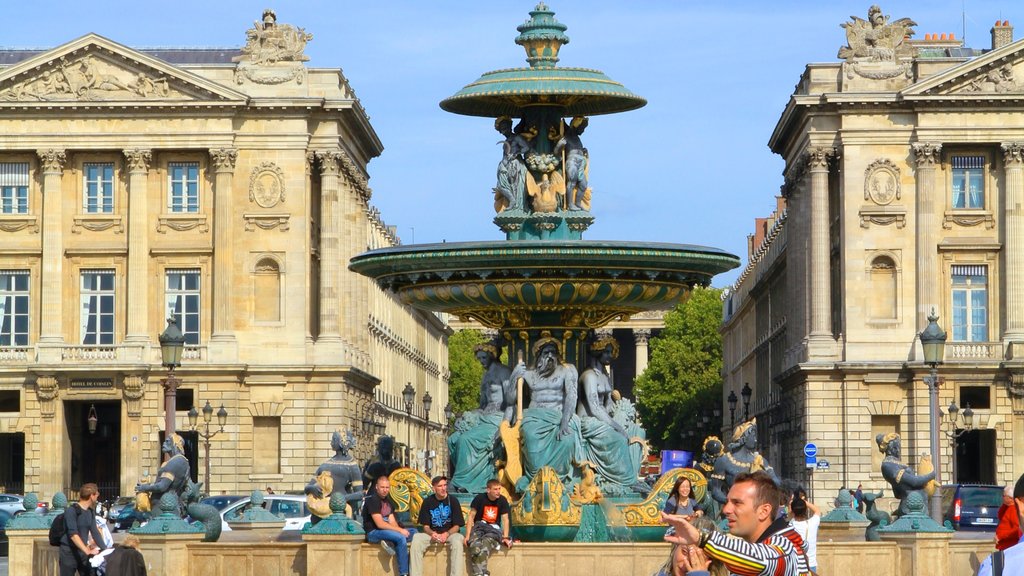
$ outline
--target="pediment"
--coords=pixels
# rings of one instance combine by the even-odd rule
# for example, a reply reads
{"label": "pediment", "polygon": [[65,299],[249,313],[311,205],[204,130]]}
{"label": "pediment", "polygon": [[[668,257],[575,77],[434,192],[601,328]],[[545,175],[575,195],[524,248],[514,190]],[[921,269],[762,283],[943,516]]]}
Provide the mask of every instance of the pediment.
{"label": "pediment", "polygon": [[1024,98],[1024,40],[1021,40],[967,61],[946,71],[919,82],[902,91],[903,97],[938,97],[989,98],[994,97]]}
{"label": "pediment", "polygon": [[188,71],[95,34],[89,34],[0,71],[0,105],[56,102],[101,104],[130,102],[144,104],[201,102],[211,104],[237,105],[246,103],[246,95]]}

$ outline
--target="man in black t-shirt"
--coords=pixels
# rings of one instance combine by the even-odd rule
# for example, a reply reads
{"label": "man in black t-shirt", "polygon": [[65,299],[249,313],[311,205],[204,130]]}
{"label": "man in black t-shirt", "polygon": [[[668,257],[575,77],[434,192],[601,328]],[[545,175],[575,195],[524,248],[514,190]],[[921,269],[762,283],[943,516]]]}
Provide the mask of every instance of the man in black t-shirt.
{"label": "man in black t-shirt", "polygon": [[363,508],[363,520],[367,541],[371,543],[380,543],[386,552],[393,555],[397,554],[398,570],[400,576],[409,576],[409,553],[407,545],[416,532],[415,528],[403,528],[396,517],[397,506],[390,496],[390,481],[387,475],[378,477],[374,483],[373,491],[366,501]]}
{"label": "man in black t-shirt", "polygon": [[[68,507],[64,513],[65,533],[61,539],[59,551],[59,576],[73,576],[77,573],[81,576],[91,576],[92,570],[89,559],[100,552],[103,539],[97,527],[93,510],[99,498],[98,488],[95,483],[86,483],[81,486],[79,493],[79,502]],[[94,544],[88,545],[90,535]]]}
{"label": "man in black t-shirt", "polygon": [[487,482],[486,492],[475,497],[470,506],[466,541],[470,555],[470,576],[489,576],[487,564],[490,555],[502,545],[511,547],[512,543],[510,536],[510,506],[508,501],[501,493],[501,485],[498,480],[492,479]]}
{"label": "man in black t-shirt", "polygon": [[465,524],[460,504],[456,499],[448,494],[448,478],[442,475],[432,478],[433,493],[424,500],[419,510],[418,523],[424,531],[413,536],[411,547],[411,576],[423,576],[423,555],[431,544],[449,545],[449,576],[464,576],[464,539],[459,529]]}

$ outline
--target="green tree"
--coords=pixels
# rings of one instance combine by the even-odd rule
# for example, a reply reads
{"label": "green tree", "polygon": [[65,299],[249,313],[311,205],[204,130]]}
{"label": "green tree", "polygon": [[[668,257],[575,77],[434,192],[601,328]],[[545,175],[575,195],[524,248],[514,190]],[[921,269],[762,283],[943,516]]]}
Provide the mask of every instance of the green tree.
{"label": "green tree", "polygon": [[483,368],[476,359],[473,349],[476,345],[485,341],[484,336],[478,331],[469,329],[455,332],[448,341],[450,379],[449,386],[449,399],[453,411],[457,414],[478,408],[480,384],[483,376]]}
{"label": "green tree", "polygon": [[[683,448],[683,434],[691,429],[697,429],[702,416],[708,415],[712,421],[702,429],[707,433],[720,429],[720,418],[713,418],[712,408],[720,406],[722,389],[722,339],[719,331],[722,315],[721,289],[694,289],[690,297],[665,316],[665,327],[657,338],[652,339],[649,365],[643,374],[636,379],[634,389],[637,400],[637,408],[653,448]],[[686,448],[699,448],[703,438],[695,438]]]}

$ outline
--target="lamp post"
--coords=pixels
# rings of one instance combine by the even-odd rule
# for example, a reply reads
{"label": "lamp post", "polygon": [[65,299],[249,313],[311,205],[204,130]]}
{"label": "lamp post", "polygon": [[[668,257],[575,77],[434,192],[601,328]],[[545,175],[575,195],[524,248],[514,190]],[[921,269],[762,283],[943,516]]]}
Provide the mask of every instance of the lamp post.
{"label": "lamp post", "polygon": [[[943,361],[944,347],[947,335],[937,324],[938,317],[933,309],[928,318],[929,323],[919,336],[922,345],[924,357],[924,363],[930,366],[930,374],[924,379],[929,388],[930,414],[930,449],[933,460],[936,484],[941,486],[941,459],[939,455],[939,430],[940,420],[938,398],[939,381],[937,367]],[[939,490],[935,490],[929,501],[930,515],[934,521],[941,525],[942,521],[941,495]]]}
{"label": "lamp post", "polygon": [[219,430],[209,431],[213,413],[213,409],[208,399],[202,411],[204,423],[204,431],[198,431],[196,427],[198,418],[198,413],[193,404],[188,413],[188,417],[190,428],[198,434],[203,439],[205,464],[204,469],[204,486],[206,490],[206,494],[210,494],[210,439],[224,430],[228,414],[223,404],[216,413],[219,426]]}
{"label": "lamp post", "polygon": [[422,401],[425,414],[424,416],[425,428],[424,461],[424,471],[429,475],[430,470],[428,464],[429,453],[430,413],[430,408],[431,410],[433,400],[429,392],[426,392]]}
{"label": "lamp post", "polygon": [[91,404],[88,413],[87,418],[87,422],[88,430],[90,434],[95,434],[97,429],[98,421],[98,417],[96,409],[94,404]]}
{"label": "lamp post", "polygon": [[730,413],[730,426],[735,428],[735,410],[738,402],[738,398],[734,390],[731,390],[727,400],[729,405]]}
{"label": "lamp post", "polygon": [[743,397],[744,409],[744,421],[749,420],[749,407],[752,394],[752,390],[749,383],[745,383],[743,388],[741,391],[741,396]]}
{"label": "lamp post", "polygon": [[164,389],[165,425],[165,438],[170,438],[175,432],[176,393],[180,382],[174,375],[174,369],[180,365],[185,341],[185,337],[179,328],[174,317],[168,318],[166,330],[158,338],[161,350],[162,364],[168,371],[166,377],[160,382]]}
{"label": "lamp post", "polygon": [[415,391],[411,384],[407,382],[405,387],[402,392],[403,401],[407,414],[407,434],[406,457],[406,467],[411,463],[411,417],[415,396]]}
{"label": "lamp post", "polygon": [[445,427],[446,431],[451,424],[454,414],[453,408],[449,402],[444,409],[445,420],[444,425],[444,429]]}
{"label": "lamp post", "polygon": [[957,466],[957,451],[959,438],[974,429],[974,413],[968,402],[962,413],[954,401],[947,409],[947,421],[950,425],[950,431],[943,431],[950,440],[952,452],[952,457],[951,478],[954,484],[957,482],[958,467]]}

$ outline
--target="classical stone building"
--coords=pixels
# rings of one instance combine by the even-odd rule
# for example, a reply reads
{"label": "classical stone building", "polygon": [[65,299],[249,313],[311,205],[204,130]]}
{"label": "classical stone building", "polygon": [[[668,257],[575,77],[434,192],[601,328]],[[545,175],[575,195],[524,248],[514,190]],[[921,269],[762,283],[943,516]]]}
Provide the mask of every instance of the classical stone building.
{"label": "classical stone building", "polygon": [[[175,426],[184,431],[199,479],[205,462],[201,438],[189,430],[187,410],[207,404],[228,411],[226,429],[210,440],[211,492],[244,492],[269,485],[278,490],[299,489],[330,451],[330,431],[345,427],[357,431],[359,458],[370,455],[381,420],[398,439],[420,449],[441,426],[447,396],[447,327],[443,318],[410,310],[347,268],[348,258],[365,250],[399,243],[370,202],[366,165],[383,147],[341,69],[308,68],[303,46],[313,38],[301,28],[281,23],[269,9],[252,29],[238,32],[244,48],[136,50],[91,33],[50,50],[0,51],[0,355],[0,489],[36,491],[44,498],[85,481],[99,481],[105,496],[131,493],[135,483],[156,471],[163,425],[163,377],[158,340],[169,315],[177,318],[186,338]],[[399,398],[407,382],[417,391],[413,414],[407,415]],[[421,401],[426,392],[435,399],[427,415]],[[96,432],[88,432],[88,417],[96,416]]]}
{"label": "classical stone building", "polygon": [[[928,370],[917,338],[933,308],[948,336],[938,395],[943,417],[950,402],[974,411],[974,429],[960,437],[955,457],[949,436],[940,433],[942,479],[965,481],[1009,483],[1024,471],[1024,118],[1024,41],[1014,42],[1008,21],[995,23],[991,48],[969,49],[952,36],[925,34],[922,40],[906,40],[916,23],[891,19],[873,7],[867,18],[844,23],[848,45],[839,49],[840,62],[807,65],[771,137],[769,146],[787,162],[777,213],[762,221],[752,243],[750,262],[725,300],[725,395],[751,386],[749,415],[757,416],[762,449],[785,476],[804,480],[829,499],[841,485],[882,489],[875,435],[895,430],[903,436],[903,457],[914,465],[929,448]],[[812,441],[829,467],[809,474],[801,449]],[[943,422],[943,432],[963,429]]]}

